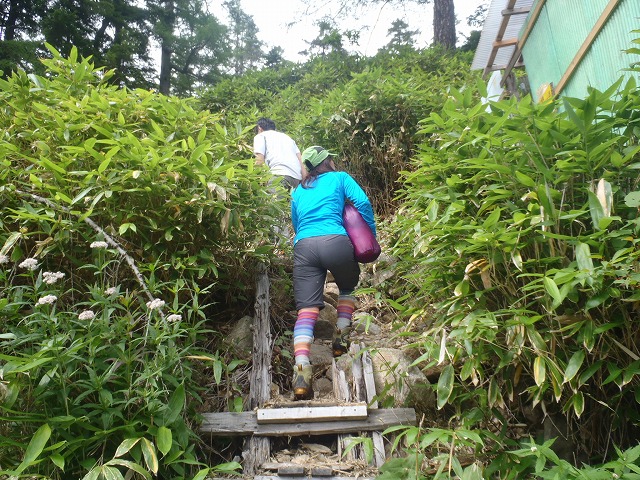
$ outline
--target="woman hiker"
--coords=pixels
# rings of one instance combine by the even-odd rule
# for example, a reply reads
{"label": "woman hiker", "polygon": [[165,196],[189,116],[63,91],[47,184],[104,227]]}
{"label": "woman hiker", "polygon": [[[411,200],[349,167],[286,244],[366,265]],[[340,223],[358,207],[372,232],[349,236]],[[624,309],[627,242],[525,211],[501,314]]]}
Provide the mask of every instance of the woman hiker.
{"label": "woman hiker", "polygon": [[332,345],[333,355],[337,357],[348,351],[352,317],[355,307],[354,290],[359,280],[360,268],[354,257],[354,249],[341,220],[346,200],[350,200],[376,235],[376,228],[372,206],[365,192],[351,176],[345,172],[336,171],[332,153],[319,146],[312,146],[302,152],[302,161],[308,172],[301,184],[293,191],[291,207],[292,221],[295,234],[294,248],[293,284],[297,315],[293,336],[295,362],[293,378],[293,392],[296,400],[313,398],[312,381],[312,368],[309,358],[310,348],[314,335],[314,327],[320,311],[324,306],[323,294],[327,271],[331,272],[339,289],[337,329]]}

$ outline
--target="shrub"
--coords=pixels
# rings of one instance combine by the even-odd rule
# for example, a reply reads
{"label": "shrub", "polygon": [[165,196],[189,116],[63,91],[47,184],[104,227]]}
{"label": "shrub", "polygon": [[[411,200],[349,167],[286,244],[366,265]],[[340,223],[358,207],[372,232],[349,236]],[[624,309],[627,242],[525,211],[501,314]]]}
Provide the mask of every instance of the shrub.
{"label": "shrub", "polygon": [[[215,383],[239,364],[239,360],[203,352],[197,347],[205,338],[217,335],[210,317],[249,297],[256,263],[272,255],[271,228],[285,206],[274,189],[264,188],[269,176],[256,173],[241,130],[230,133],[217,122],[217,116],[194,110],[192,102],[107,85],[112,72],[95,68],[87,59],[78,60],[75,49],[67,60],[51,49],[54,58],[44,61],[48,73],[41,77],[18,72],[0,83],[0,201],[4,208],[0,224],[0,314],[2,318],[0,373],[0,475],[41,475],[51,478],[120,478],[130,472],[150,479],[150,472],[165,478],[204,478],[208,471],[197,452],[198,441],[194,433],[201,390],[194,380],[199,370],[212,368]],[[217,466],[221,470],[238,468],[237,464]]]}
{"label": "shrub", "polygon": [[425,140],[411,170],[404,175],[406,189],[401,195],[403,204],[393,222],[394,252],[402,261],[395,281],[396,301],[414,328],[424,324],[424,331],[416,332],[416,345],[424,352],[418,363],[423,366],[444,365],[437,388],[438,407],[454,415],[464,428],[487,426],[489,421],[505,436],[511,423],[537,424],[544,417],[569,420],[568,429],[557,432],[568,436],[576,459],[606,458],[611,444],[634,446],[638,438],[637,398],[640,361],[636,349],[635,306],[638,300],[638,209],[637,174],[639,154],[638,130],[640,93],[633,80],[623,87],[618,83],[603,93],[592,89],[586,99],[567,98],[545,104],[533,104],[529,98],[480,104],[475,99],[482,91],[450,89],[450,97],[441,112],[434,112],[421,124]]}

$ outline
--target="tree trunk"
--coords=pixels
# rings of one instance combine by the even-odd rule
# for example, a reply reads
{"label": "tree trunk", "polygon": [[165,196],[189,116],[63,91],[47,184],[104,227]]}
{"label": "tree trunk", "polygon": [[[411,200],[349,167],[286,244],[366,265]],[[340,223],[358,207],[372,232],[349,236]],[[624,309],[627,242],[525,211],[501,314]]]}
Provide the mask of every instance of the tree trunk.
{"label": "tree trunk", "polygon": [[[0,39],[6,41],[10,41],[15,39],[15,31],[19,13],[21,7],[20,2],[14,0],[9,2],[9,10],[8,14],[4,23],[4,35],[0,37]],[[1,28],[0,32],[2,32]]]}
{"label": "tree trunk", "polygon": [[173,44],[172,39],[175,26],[175,6],[173,0],[166,0],[164,10],[161,15],[161,21],[163,25],[161,36],[161,54],[160,63],[159,86],[159,91],[161,94],[170,95],[171,85],[172,62]]}
{"label": "tree trunk", "polygon": [[434,0],[434,44],[438,44],[448,49],[454,49],[456,42],[455,17],[454,4],[453,0]]}

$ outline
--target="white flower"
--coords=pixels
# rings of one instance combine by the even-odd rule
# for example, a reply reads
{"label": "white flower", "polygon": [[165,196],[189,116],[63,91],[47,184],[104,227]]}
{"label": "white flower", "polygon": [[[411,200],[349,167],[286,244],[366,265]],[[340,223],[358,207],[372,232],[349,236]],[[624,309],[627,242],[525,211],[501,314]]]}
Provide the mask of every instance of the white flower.
{"label": "white flower", "polygon": [[61,272],[43,272],[43,279],[46,284],[50,285],[55,283],[59,280],[65,277],[65,273]]}
{"label": "white flower", "polygon": [[78,319],[81,320],[92,320],[94,317],[95,319],[95,314],[93,311],[89,310],[84,310],[78,315]]}
{"label": "white flower", "polygon": [[90,248],[95,249],[103,249],[108,248],[108,243],[104,241],[95,241],[90,244]]}
{"label": "white flower", "polygon": [[33,258],[27,258],[19,264],[19,267],[22,268],[32,271],[38,268],[38,263],[37,259]]}
{"label": "white flower", "polygon": [[105,295],[114,295],[117,291],[116,287],[108,287],[104,292]]}
{"label": "white flower", "polygon": [[173,322],[177,322],[181,320],[182,319],[181,315],[177,314],[172,314],[167,317],[167,321],[172,323]]}
{"label": "white flower", "polygon": [[6,255],[0,255],[0,264],[4,264],[9,262],[9,257]]}
{"label": "white flower", "polygon": [[38,300],[37,305],[53,304],[57,299],[58,298],[54,295],[47,295],[43,297],[42,297]]}
{"label": "white flower", "polygon": [[154,299],[154,300],[147,302],[146,305],[150,310],[158,309],[162,308],[165,304],[164,300],[158,299]]}

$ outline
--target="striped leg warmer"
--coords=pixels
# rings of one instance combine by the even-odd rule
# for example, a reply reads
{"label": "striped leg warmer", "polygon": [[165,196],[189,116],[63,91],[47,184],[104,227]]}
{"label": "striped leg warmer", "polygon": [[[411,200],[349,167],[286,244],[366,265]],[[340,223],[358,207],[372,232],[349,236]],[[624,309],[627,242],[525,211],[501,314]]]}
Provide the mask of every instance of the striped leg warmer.
{"label": "striped leg warmer", "polygon": [[337,308],[337,329],[341,330],[350,326],[352,321],[353,314],[355,309],[355,297],[352,295],[346,295],[340,294],[338,301]]}
{"label": "striped leg warmer", "polygon": [[319,307],[307,307],[299,310],[294,328],[293,335],[294,356],[296,365],[310,365],[309,355],[314,332],[314,327],[319,315]]}

